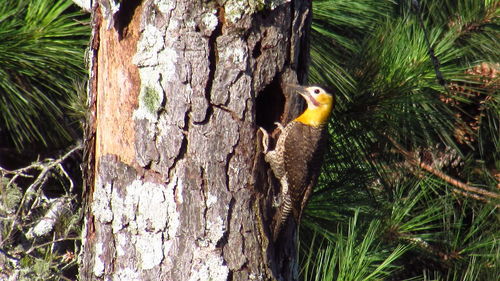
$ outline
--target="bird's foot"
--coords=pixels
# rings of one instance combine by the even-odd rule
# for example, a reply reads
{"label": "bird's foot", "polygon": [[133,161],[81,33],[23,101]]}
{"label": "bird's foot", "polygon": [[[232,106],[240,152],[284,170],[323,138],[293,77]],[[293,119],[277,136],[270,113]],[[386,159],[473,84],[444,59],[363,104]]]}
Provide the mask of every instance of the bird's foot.
{"label": "bird's foot", "polygon": [[268,150],[269,142],[269,135],[267,131],[264,128],[260,127],[259,128],[263,135],[262,139],[263,151],[264,154],[267,154]]}
{"label": "bird's foot", "polygon": [[272,207],[277,208],[281,206],[282,202],[282,196],[278,195],[279,196],[273,196],[272,205]]}
{"label": "bird's foot", "polygon": [[280,131],[281,133],[284,129],[284,126],[280,123],[278,122],[273,123],[275,124]]}

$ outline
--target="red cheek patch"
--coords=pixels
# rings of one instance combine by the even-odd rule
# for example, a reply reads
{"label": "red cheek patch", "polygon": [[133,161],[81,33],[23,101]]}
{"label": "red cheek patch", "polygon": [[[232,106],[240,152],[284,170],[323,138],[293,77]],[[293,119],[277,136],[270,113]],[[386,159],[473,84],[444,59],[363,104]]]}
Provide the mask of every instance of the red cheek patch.
{"label": "red cheek patch", "polygon": [[309,99],[315,106],[319,106],[321,104],[317,101],[316,101],[312,95],[308,94]]}

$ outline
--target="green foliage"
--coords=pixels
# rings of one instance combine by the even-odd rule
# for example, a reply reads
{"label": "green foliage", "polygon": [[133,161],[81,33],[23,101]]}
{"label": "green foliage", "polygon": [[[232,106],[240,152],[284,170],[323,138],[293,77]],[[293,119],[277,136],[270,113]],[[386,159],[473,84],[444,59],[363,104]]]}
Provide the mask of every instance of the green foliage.
{"label": "green foliage", "polygon": [[[22,193],[19,187],[16,183],[10,183],[10,180],[0,175],[0,215],[4,217],[5,216],[14,212],[15,212],[16,208],[20,202],[22,197]],[[1,236],[4,237],[4,235]]]}
{"label": "green foliage", "polygon": [[[457,1],[419,1],[420,9],[411,6],[412,1],[326,0],[313,2],[313,11],[311,83],[330,85],[338,100],[329,128],[331,139],[321,177],[305,213],[301,231],[303,270],[301,276],[306,280],[493,280],[499,275],[499,217],[495,212],[500,201],[497,187],[500,176],[500,100],[499,96],[500,20],[500,6],[498,1],[461,0]],[[374,265],[364,261],[376,256],[385,275],[366,277],[363,272],[373,272]],[[397,253],[389,263],[380,263],[390,253]],[[438,72],[430,54],[430,50],[439,59]],[[443,76],[445,85],[439,83],[438,74]],[[354,248],[369,245],[366,251]],[[349,239],[356,240],[349,249]],[[353,251],[362,255],[348,255]],[[355,228],[356,232],[342,231]],[[351,273],[342,273],[347,267]],[[320,253],[317,259],[313,253]]]}
{"label": "green foliage", "polygon": [[0,130],[7,134],[16,147],[20,149],[30,143],[37,142],[47,145],[51,143],[60,143],[71,139],[67,122],[64,118],[64,108],[75,93],[72,83],[76,80],[82,80],[85,74],[83,59],[84,49],[88,42],[90,28],[84,24],[88,20],[79,12],[72,12],[72,0],[3,0],[0,6],[0,125]]}
{"label": "green foliage", "polygon": [[[393,263],[404,254],[407,247],[399,245],[390,250],[384,248],[378,241],[379,235],[382,228],[379,220],[374,220],[370,222],[367,229],[362,229],[358,223],[358,212],[355,212],[353,218],[349,220],[347,233],[340,228],[336,234],[327,233],[326,237],[320,242],[315,242],[319,235],[315,233],[309,245],[309,249],[305,254],[305,259],[302,275],[304,280],[324,281],[335,280],[350,280],[354,281],[369,280],[381,280],[389,276],[391,272],[397,269],[397,266]],[[318,253],[318,246],[320,249]]]}
{"label": "green foliage", "polygon": [[62,260],[63,256],[58,255],[47,252],[43,258],[37,258],[32,256],[26,255],[20,260],[17,280],[25,281],[68,280],[72,280],[68,278],[61,275],[60,270],[65,267],[62,265],[71,266],[76,266],[76,261],[68,263]]}

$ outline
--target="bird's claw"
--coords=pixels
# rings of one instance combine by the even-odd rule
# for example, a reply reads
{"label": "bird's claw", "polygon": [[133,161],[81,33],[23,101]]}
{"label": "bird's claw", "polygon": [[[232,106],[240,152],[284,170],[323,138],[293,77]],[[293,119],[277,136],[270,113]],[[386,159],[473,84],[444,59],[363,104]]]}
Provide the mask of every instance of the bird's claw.
{"label": "bird's claw", "polygon": [[284,126],[280,123],[278,122],[274,122],[274,123],[281,132],[284,130]]}
{"label": "bird's claw", "polygon": [[259,126],[259,130],[262,132],[263,136],[262,138],[263,152],[265,155],[268,151],[269,139],[269,135],[267,131],[264,128],[260,127]]}
{"label": "bird's claw", "polygon": [[281,206],[282,204],[282,196],[278,195],[279,196],[273,196],[272,205],[275,208],[277,208]]}

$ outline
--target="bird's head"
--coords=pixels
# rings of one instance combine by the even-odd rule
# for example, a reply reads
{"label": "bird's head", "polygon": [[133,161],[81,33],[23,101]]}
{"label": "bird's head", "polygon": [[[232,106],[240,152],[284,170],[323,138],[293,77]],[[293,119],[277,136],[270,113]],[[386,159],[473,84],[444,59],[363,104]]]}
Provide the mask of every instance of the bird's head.
{"label": "bird's head", "polygon": [[322,125],[326,123],[330,115],[333,108],[334,100],[333,96],[320,87],[314,86],[307,87],[295,85],[291,87],[294,91],[302,96],[306,100],[307,104],[307,109],[298,117],[294,120],[311,126],[318,126]]}

